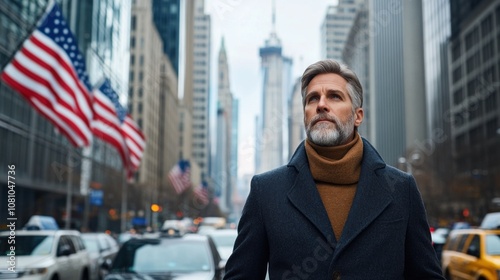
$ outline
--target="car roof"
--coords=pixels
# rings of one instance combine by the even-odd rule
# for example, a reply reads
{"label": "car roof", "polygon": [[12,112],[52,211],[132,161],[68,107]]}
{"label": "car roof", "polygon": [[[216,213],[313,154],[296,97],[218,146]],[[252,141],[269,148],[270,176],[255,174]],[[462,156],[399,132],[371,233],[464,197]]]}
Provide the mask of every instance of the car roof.
{"label": "car roof", "polygon": [[205,234],[210,235],[215,235],[219,236],[224,235],[237,235],[238,233],[236,229],[215,229],[217,230],[210,231]]}
{"label": "car roof", "polygon": [[[76,235],[80,236],[80,232],[75,230],[16,230],[15,233],[16,236],[26,236],[47,235],[64,235],[62,234],[71,235]],[[0,232],[0,236],[6,236],[10,235],[10,231],[3,231],[5,232]]]}
{"label": "car roof", "polygon": [[500,234],[500,230],[498,229],[484,229],[477,228],[473,229],[456,229],[451,231],[450,234],[450,235],[461,234]]}

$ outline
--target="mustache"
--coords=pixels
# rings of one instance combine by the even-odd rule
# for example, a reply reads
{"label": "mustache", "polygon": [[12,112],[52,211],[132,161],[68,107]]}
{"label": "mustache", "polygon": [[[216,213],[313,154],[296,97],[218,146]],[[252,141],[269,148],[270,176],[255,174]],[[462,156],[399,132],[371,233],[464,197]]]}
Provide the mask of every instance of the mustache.
{"label": "mustache", "polygon": [[311,127],[315,125],[317,122],[325,120],[332,122],[336,125],[337,125],[337,127],[340,122],[340,120],[334,116],[333,116],[326,114],[318,114],[311,119],[310,124]]}

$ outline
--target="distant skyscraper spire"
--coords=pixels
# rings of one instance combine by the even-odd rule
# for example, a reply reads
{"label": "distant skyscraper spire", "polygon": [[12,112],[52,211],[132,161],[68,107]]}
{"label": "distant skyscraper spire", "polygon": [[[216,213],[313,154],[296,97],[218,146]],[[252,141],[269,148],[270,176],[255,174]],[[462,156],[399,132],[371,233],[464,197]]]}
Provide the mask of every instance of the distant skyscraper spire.
{"label": "distant skyscraper spire", "polygon": [[276,5],[275,0],[273,0],[272,3],[272,33],[275,33],[276,31],[276,7],[275,7]]}

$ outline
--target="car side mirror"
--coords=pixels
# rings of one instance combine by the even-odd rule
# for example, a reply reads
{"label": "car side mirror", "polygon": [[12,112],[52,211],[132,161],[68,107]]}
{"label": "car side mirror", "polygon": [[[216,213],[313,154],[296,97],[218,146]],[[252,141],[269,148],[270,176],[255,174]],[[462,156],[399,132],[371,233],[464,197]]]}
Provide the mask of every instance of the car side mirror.
{"label": "car side mirror", "polygon": [[71,249],[69,245],[65,244],[61,246],[58,253],[58,256],[69,256],[71,253]]}

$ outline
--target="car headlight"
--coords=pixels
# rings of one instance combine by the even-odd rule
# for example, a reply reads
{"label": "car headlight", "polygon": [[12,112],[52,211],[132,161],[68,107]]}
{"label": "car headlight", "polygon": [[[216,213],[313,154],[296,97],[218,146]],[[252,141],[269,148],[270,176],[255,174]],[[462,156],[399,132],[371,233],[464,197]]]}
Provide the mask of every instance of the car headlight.
{"label": "car headlight", "polygon": [[44,267],[45,268],[33,268],[27,269],[25,274],[28,275],[38,275],[47,273],[48,269]]}

